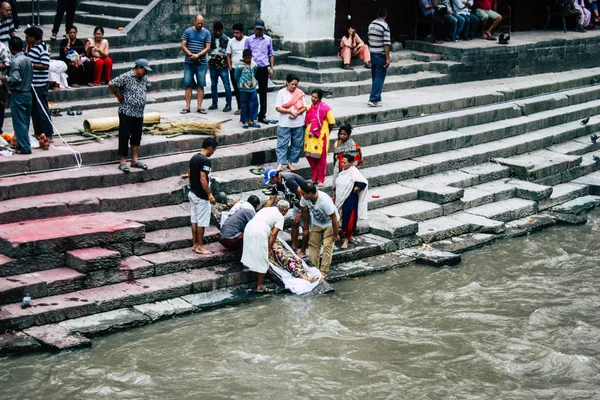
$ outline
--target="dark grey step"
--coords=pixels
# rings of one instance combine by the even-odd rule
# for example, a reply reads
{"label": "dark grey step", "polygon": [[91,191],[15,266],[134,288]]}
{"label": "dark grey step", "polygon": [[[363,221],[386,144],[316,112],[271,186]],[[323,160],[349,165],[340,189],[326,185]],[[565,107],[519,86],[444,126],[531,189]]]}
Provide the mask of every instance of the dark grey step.
{"label": "dark grey step", "polygon": [[[343,64],[343,60],[334,55],[307,58],[309,57],[301,57],[293,56],[289,57],[288,62],[289,64],[319,70],[333,68],[340,68]],[[392,52],[390,58],[393,63],[401,60],[414,60],[415,56],[412,52]],[[361,59],[351,59],[351,66],[356,67],[361,67],[365,62]],[[432,55],[435,60],[442,58],[438,55]],[[425,56],[418,61],[427,61]],[[424,55],[427,53],[421,53]]]}
{"label": "dark grey step", "polygon": [[[344,70],[340,68],[332,68],[316,70],[311,68],[295,66],[290,64],[279,65],[275,68],[274,79],[284,79],[288,74],[293,73],[299,76],[301,82],[322,83],[353,82],[371,79],[371,71],[363,67],[358,67],[353,70]],[[423,71],[427,69],[427,63],[410,60],[402,60],[389,65],[387,76],[401,75],[405,75]]]}
{"label": "dark grey step", "polygon": [[145,5],[134,5],[118,3],[119,4],[99,1],[86,1],[88,0],[80,2],[78,9],[79,10],[92,14],[109,17],[117,17],[133,19],[142,11],[145,9]]}
{"label": "dark grey step", "polygon": [[117,29],[121,27],[126,27],[134,18],[127,18],[111,16],[107,16],[97,15],[89,13],[78,13],[76,20],[81,23],[99,26],[112,28]]}

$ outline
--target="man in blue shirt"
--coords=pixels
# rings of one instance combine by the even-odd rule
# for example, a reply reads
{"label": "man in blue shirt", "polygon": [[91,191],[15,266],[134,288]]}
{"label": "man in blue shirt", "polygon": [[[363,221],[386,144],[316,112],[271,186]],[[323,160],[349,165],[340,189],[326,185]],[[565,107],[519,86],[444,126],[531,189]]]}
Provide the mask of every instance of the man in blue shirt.
{"label": "man in blue shirt", "polygon": [[266,119],[267,103],[267,93],[269,78],[273,75],[274,69],[274,52],[271,38],[264,34],[265,25],[263,20],[256,20],[254,27],[255,34],[248,37],[245,44],[245,49],[249,49],[252,51],[253,61],[259,66],[255,75],[258,82],[258,88],[260,107],[258,118],[259,122],[266,124],[277,122]]}
{"label": "man in blue shirt", "polygon": [[180,113],[185,114],[190,112],[191,101],[194,83],[197,85],[197,112],[206,114],[206,110],[202,108],[202,102],[204,95],[204,86],[206,86],[207,59],[206,54],[210,51],[211,45],[211,35],[209,31],[203,28],[204,23],[204,19],[202,15],[196,15],[194,22],[194,26],[186,29],[182,36],[181,48],[185,55],[183,84],[185,88],[186,106]]}

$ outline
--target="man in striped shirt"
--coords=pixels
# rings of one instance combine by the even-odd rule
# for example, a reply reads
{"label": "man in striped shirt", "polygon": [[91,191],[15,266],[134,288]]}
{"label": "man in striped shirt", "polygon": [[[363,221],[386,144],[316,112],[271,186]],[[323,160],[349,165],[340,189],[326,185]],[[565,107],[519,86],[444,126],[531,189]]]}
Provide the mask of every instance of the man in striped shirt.
{"label": "man in striped shirt", "polygon": [[371,107],[381,107],[381,95],[383,88],[387,70],[390,64],[390,52],[391,40],[390,29],[386,21],[387,15],[387,8],[380,7],[377,13],[377,19],[371,22],[368,29],[368,38],[371,55],[371,63],[372,87],[369,99],[367,105]]}
{"label": "man in striped shirt", "polygon": [[39,27],[30,27],[25,30],[26,40],[29,48],[27,56],[31,60],[33,68],[32,93],[32,111],[31,115],[34,132],[34,137],[38,138],[43,133],[52,141],[53,130],[48,105],[48,92],[49,86],[48,71],[50,63],[50,58],[47,44],[42,40],[43,32]]}
{"label": "man in striped shirt", "polygon": [[0,3],[0,42],[8,48],[8,41],[10,38],[15,36],[14,29],[14,25],[11,13],[12,13],[12,8],[9,2],[4,1]]}

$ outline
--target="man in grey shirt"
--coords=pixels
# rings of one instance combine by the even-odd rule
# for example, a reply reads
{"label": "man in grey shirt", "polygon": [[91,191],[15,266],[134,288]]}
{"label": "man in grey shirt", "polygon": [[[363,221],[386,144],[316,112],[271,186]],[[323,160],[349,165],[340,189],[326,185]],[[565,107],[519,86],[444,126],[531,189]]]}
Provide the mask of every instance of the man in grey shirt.
{"label": "man in grey shirt", "polygon": [[248,223],[256,214],[256,209],[260,206],[260,201],[258,197],[254,195],[250,195],[247,202],[241,200],[232,207],[230,211],[223,213],[221,218],[221,234],[222,238],[219,242],[227,249],[232,250],[241,249],[243,246],[243,233],[245,228]]}
{"label": "man in grey shirt", "polygon": [[32,98],[31,91],[33,75],[33,69],[31,61],[23,54],[23,41],[18,37],[12,37],[9,41],[9,48],[12,55],[10,70],[8,76],[0,76],[0,81],[7,85],[12,95],[10,106],[14,130],[18,141],[16,154],[31,154],[30,140],[28,136],[32,107]]}

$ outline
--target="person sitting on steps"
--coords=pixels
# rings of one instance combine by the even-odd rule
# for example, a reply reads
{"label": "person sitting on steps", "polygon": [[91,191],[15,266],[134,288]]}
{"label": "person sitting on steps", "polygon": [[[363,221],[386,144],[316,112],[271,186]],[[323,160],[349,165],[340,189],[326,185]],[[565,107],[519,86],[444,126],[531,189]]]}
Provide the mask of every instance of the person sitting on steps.
{"label": "person sitting on steps", "polygon": [[[475,10],[476,8],[476,15],[481,19],[482,33],[482,39],[493,40],[497,40],[497,38],[493,36],[493,30],[499,25],[502,20],[502,16],[497,13],[497,0],[475,0],[474,5]],[[490,18],[492,22],[488,29],[486,29]]]}
{"label": "person sitting on steps", "polygon": [[338,57],[343,59],[344,64],[342,68],[346,70],[350,70],[354,69],[349,65],[352,58],[362,59],[364,62],[364,67],[370,70],[370,62],[371,58],[369,48],[363,41],[356,32],[355,28],[351,24],[347,31],[347,35],[343,37],[340,43],[340,50]]}

